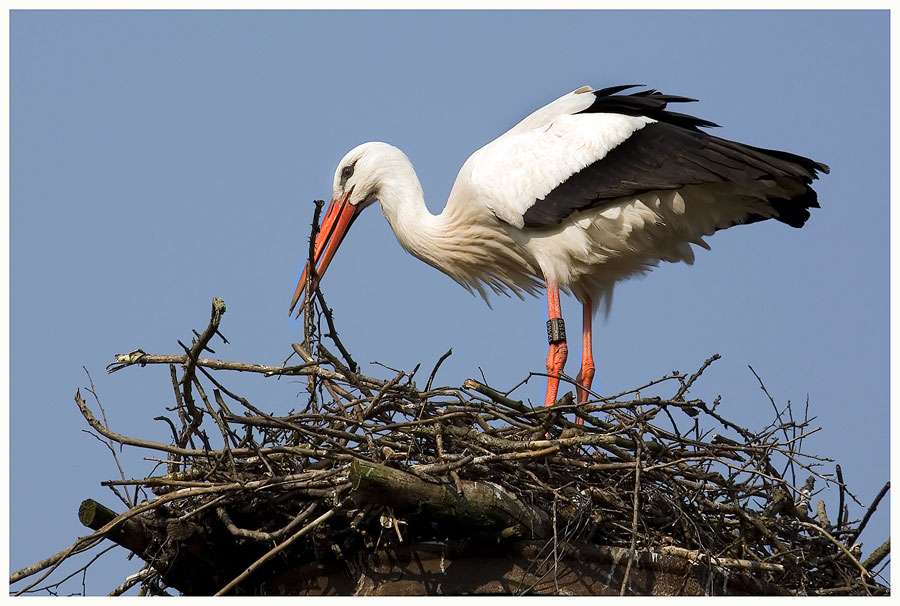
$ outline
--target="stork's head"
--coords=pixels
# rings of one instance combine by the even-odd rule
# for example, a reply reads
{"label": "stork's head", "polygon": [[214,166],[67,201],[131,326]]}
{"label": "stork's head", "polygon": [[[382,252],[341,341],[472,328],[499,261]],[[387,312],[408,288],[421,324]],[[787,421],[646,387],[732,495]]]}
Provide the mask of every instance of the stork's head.
{"label": "stork's head", "polygon": [[[390,173],[393,160],[399,155],[408,163],[405,156],[398,149],[385,143],[369,142],[360,145],[351,150],[342,158],[335,171],[332,197],[314,244],[315,271],[310,286],[311,291],[315,289],[346,234],[361,211],[379,199],[379,193],[386,174]],[[292,313],[303,292],[309,273],[308,261],[295,291],[290,308]]]}

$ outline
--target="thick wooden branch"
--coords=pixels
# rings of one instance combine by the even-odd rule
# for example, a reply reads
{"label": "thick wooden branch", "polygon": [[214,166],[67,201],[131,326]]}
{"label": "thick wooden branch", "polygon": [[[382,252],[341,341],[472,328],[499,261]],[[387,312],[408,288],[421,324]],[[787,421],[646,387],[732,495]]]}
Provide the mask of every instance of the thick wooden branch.
{"label": "thick wooden branch", "polygon": [[496,484],[464,480],[460,480],[461,493],[457,493],[452,484],[427,482],[408,472],[357,459],[351,464],[350,479],[353,486],[352,497],[358,503],[387,505],[402,510],[414,511],[425,516],[456,520],[460,525],[472,524],[484,528],[494,528],[501,531],[516,526],[524,537],[545,538],[551,534],[551,525],[548,515],[525,504]]}
{"label": "thick wooden branch", "polygon": [[888,538],[880,547],[873,551],[870,555],[861,565],[867,570],[871,570],[881,562],[886,556],[890,554],[890,538]]}
{"label": "thick wooden branch", "polygon": [[759,561],[722,557],[716,557],[698,550],[690,550],[675,546],[663,546],[659,548],[659,553],[663,554],[687,559],[692,562],[705,564],[710,563],[722,567],[727,568],[780,573],[784,573],[784,566],[780,564]]}
{"label": "thick wooden branch", "polygon": [[[112,541],[140,556],[144,555],[151,542],[151,532],[136,518],[131,518],[113,527],[106,533],[106,537]],[[78,515],[80,522],[85,526],[94,530],[98,530],[106,525],[118,516],[117,513],[92,499],[85,499],[80,505]]]}
{"label": "thick wooden branch", "polygon": [[188,489],[160,497],[155,502],[136,506],[123,514],[119,514],[89,499],[84,501],[79,509],[79,517],[83,524],[96,530],[95,534],[108,538],[132,551],[156,570],[167,585],[188,594],[209,595],[238,572],[233,569],[240,564],[242,558],[254,555],[261,548],[236,544],[229,533],[225,541],[221,536],[199,532],[199,526],[192,522],[171,518],[166,525],[167,544],[177,544],[172,560],[160,557],[160,546],[148,537],[148,529],[138,521],[137,517],[142,513],[176,497],[189,493],[199,494],[208,493],[210,489]]}

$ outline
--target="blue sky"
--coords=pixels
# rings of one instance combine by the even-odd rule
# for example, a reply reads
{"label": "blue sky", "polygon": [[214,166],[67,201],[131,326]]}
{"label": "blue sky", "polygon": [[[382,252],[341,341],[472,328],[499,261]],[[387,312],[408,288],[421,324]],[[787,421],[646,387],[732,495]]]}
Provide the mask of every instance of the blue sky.
{"label": "blue sky", "polygon": [[[889,476],[889,17],[887,12],[26,12],[10,16],[10,570],[16,570],[65,547],[87,531],[77,523],[77,505],[87,497],[122,508],[101,482],[119,475],[107,448],[86,433],[72,396],[92,378],[113,430],[150,439],[168,440],[168,427],[152,419],[173,403],[167,369],[159,367],[104,373],[114,354],[141,348],[150,353],[180,353],[177,343],[207,324],[211,298],[222,297],[229,307],[221,328],[231,345],[212,345],[220,358],[280,365],[300,332],[286,312],[307,246],[313,199],[329,197],[334,166],[347,150],[364,140],[385,140],[403,149],[417,168],[431,211],[440,211],[458,170],[468,155],[533,110],[576,87],[639,83],[701,101],[680,109],[721,124],[718,136],[810,156],[833,168],[816,186],[822,207],[800,231],[772,222],[727,230],[709,239],[713,251],[698,251],[695,266],[669,265],[618,287],[610,318],[595,323],[596,391],[610,395],[676,370],[692,373],[711,353],[723,354],[690,393],[708,401],[722,395],[721,414],[755,430],[769,423],[775,413],[747,365],[752,365],[778,403],[806,407],[822,430],[806,440],[804,450],[837,460],[853,493],[868,504]],[[410,371],[418,362],[427,368],[453,347],[435,382],[454,386],[483,373],[491,385],[505,390],[544,366],[546,301],[493,298],[493,309],[400,248],[378,209],[372,207],[357,221],[322,283],[343,341],[369,374],[390,375],[371,360]],[[303,404],[302,383],[224,376],[227,384],[270,412],[284,413]],[[108,554],[86,575],[87,593],[104,594],[141,565],[119,549]],[[888,536],[889,508],[885,500],[862,538],[866,555]],[[143,452],[126,448],[121,456],[128,477],[141,477],[152,469]],[[544,382],[532,380],[514,394],[542,403]],[[567,299],[562,306],[573,333],[581,315],[576,301]],[[579,352],[575,343],[566,369],[574,376]],[[818,495],[836,508],[836,489]]]}

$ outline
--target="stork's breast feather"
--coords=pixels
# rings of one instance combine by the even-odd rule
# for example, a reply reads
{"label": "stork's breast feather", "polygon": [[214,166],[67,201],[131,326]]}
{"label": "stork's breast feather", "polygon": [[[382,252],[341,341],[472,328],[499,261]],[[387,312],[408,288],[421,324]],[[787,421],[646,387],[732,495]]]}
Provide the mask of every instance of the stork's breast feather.
{"label": "stork's breast feather", "polygon": [[611,150],[626,140],[637,130],[655,121],[647,117],[615,114],[569,114],[558,116],[545,126],[524,131],[510,131],[474,153],[467,162],[463,172],[483,203],[500,219],[518,228],[524,228],[524,213],[573,174],[602,159]]}

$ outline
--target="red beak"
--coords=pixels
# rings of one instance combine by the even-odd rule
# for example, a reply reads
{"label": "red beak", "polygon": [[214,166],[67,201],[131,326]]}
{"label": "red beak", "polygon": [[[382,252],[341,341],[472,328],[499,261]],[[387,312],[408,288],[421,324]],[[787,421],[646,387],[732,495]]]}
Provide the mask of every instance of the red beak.
{"label": "red beak", "polygon": [[[314,245],[314,252],[315,268],[310,285],[310,292],[316,289],[320,280],[350,227],[356,215],[357,208],[349,203],[350,192],[347,192],[338,199],[332,200],[323,220]],[[295,290],[289,312],[291,314],[301,297],[306,285],[307,277],[310,272],[309,262],[308,260]],[[297,318],[301,310],[297,309]]]}

